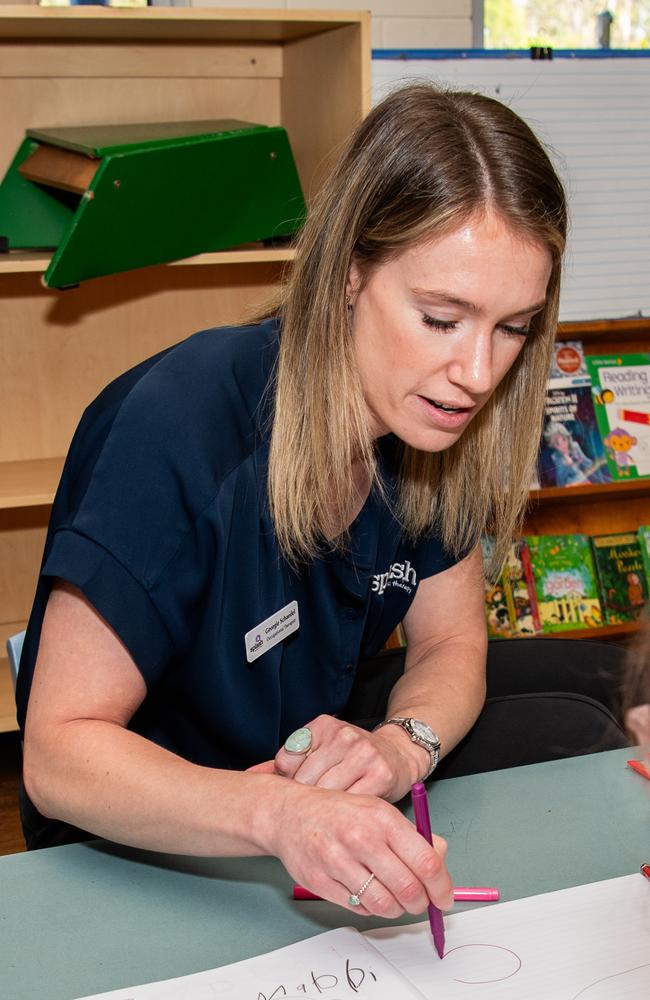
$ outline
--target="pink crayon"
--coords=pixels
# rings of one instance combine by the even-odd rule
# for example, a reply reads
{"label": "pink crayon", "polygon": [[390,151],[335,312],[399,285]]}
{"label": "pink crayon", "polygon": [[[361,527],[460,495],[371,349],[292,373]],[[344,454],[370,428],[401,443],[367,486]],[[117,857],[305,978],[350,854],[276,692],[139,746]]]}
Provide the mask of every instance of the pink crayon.
{"label": "pink crayon", "polygon": [[[500,898],[500,892],[498,888],[486,887],[456,887],[454,890],[454,901],[498,901]],[[292,894],[294,900],[307,901],[313,900],[318,901],[323,899],[304,887],[294,884]]]}

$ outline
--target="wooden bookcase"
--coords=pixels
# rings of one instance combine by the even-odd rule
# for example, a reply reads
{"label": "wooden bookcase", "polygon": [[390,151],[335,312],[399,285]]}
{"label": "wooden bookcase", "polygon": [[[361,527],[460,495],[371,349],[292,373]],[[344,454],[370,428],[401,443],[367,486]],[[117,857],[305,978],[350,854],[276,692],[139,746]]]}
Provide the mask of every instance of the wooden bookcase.
{"label": "wooden bookcase", "polygon": [[[174,8],[123,9],[98,7],[46,8],[0,5],[0,171],[4,174],[28,127],[229,118],[286,126],[307,200],[315,192],[337,148],[371,105],[369,13],[319,11]],[[44,288],[40,280],[50,258],[45,252],[0,255],[0,374],[4,415],[0,425],[0,731],[15,728],[13,699],[4,649],[6,637],[23,628],[31,605],[52,497],[69,441],[83,409],[109,380],[144,358],[202,328],[244,320],[269,298],[293,252],[256,246],[196,257],[173,265],[143,269],[85,283],[64,293]]]}

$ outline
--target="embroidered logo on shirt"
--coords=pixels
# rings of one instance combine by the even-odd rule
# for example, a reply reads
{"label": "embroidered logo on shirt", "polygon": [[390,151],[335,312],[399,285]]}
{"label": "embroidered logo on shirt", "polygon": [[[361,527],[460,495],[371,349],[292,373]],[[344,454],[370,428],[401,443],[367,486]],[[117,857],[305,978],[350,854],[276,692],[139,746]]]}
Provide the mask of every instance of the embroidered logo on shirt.
{"label": "embroidered logo on shirt", "polygon": [[408,560],[402,563],[396,562],[390,566],[388,571],[373,575],[371,591],[381,596],[388,587],[401,589],[405,591],[410,595],[417,586],[417,575],[415,569]]}

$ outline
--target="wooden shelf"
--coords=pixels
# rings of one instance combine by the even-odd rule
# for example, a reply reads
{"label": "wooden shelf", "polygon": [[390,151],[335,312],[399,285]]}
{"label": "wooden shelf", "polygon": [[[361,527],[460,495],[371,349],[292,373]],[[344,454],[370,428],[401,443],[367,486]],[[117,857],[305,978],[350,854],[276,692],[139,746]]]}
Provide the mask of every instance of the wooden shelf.
{"label": "wooden shelf", "polygon": [[291,10],[187,8],[118,8],[102,7],[42,8],[20,4],[0,6],[0,38],[74,39],[79,38],[92,39],[135,40],[143,38],[174,42],[178,41],[259,42],[290,42],[311,37],[354,22],[364,23],[368,17],[364,11]]}
{"label": "wooden shelf", "polygon": [[57,457],[18,461],[0,462],[0,509],[12,509],[48,505],[52,503],[65,459]]}
{"label": "wooden shelf", "polygon": [[[614,500],[617,496],[622,500],[639,497],[650,496],[650,477],[642,479],[637,479],[626,482],[616,482],[601,484],[589,484],[567,487],[560,487],[531,490],[530,495],[531,501],[547,504],[573,503],[577,500],[584,500],[593,502]],[[648,515],[650,521],[650,509]]]}
{"label": "wooden shelf", "polygon": [[[260,245],[235,248],[231,250],[201,254],[160,266],[208,266],[268,263],[291,261],[295,258],[295,250],[290,247],[282,247],[266,248]],[[33,273],[44,273],[49,265],[52,255],[41,252],[13,252],[9,254],[0,255],[0,274]]]}
{"label": "wooden shelf", "polygon": [[557,633],[550,633],[542,634],[538,637],[553,639],[558,638],[606,639],[612,639],[617,637],[624,638],[630,637],[638,632],[639,626],[637,622],[629,622],[627,623],[612,625],[604,625],[598,628],[580,629]]}
{"label": "wooden shelf", "polygon": [[[641,338],[650,336],[650,317],[630,317],[614,320],[601,320],[585,322],[559,323],[557,333],[557,340],[581,340],[589,346],[595,341],[601,340],[615,341],[621,339],[627,340],[633,337]],[[639,351],[645,348],[639,347]]]}

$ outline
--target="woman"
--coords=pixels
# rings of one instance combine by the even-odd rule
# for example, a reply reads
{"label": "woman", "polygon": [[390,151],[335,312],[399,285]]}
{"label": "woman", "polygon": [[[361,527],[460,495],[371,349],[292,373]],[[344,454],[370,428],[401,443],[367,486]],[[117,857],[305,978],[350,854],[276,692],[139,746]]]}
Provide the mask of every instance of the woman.
{"label": "woman", "polygon": [[[297,881],[342,906],[389,917],[450,905],[452,889],[440,839],[431,850],[394,806],[414,781],[425,778],[474,723],[484,699],[485,639],[480,534],[490,529],[501,561],[522,512],[535,460],[556,317],[566,221],[563,191],[544,151],[526,125],[498,101],[416,85],[389,96],[358,127],[318,199],[300,239],[295,267],[272,317],[249,327],[203,332],[138,367],[113,383],[87,411],[76,434],[53,511],[42,572],[21,666],[18,701],[25,742],[24,820],[29,846],[58,842],[88,832],[128,844],[166,851],[215,855],[275,854]],[[351,689],[357,660],[375,653],[401,619],[408,637],[407,669],[391,693],[386,724],[371,734],[337,719]]]}

